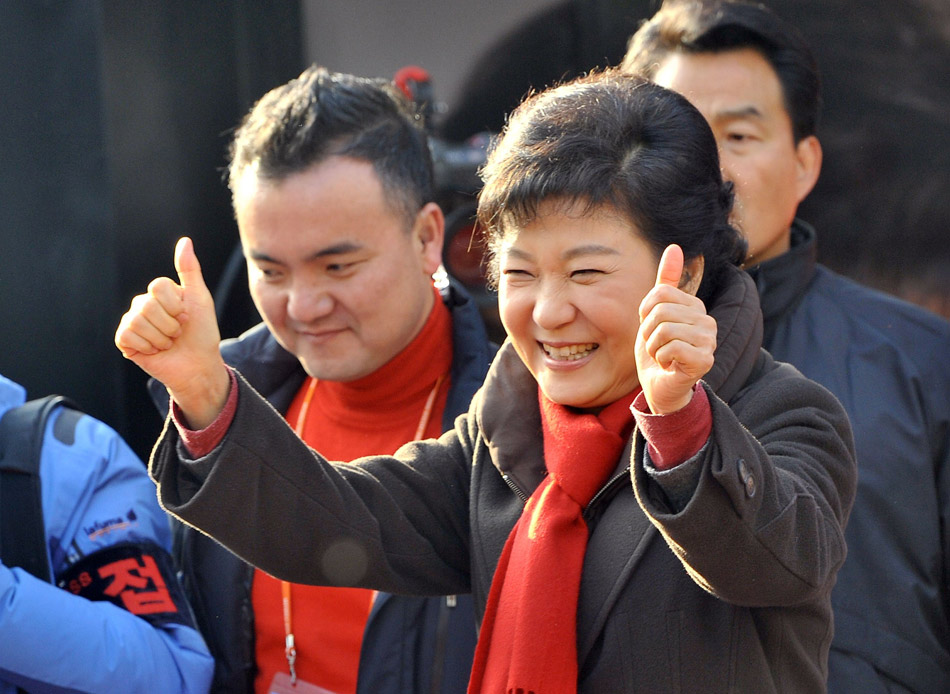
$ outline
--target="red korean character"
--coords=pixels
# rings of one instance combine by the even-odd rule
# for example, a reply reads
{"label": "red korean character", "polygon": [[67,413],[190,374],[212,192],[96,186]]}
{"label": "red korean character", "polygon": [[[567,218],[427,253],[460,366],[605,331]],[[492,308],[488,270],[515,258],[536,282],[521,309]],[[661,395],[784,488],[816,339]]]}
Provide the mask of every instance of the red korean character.
{"label": "red korean character", "polygon": [[99,568],[99,576],[105,579],[111,576],[113,580],[104,593],[111,597],[120,596],[126,609],[137,615],[178,611],[169,593],[164,580],[153,557],[149,555],[142,555],[142,564],[133,558],[117,561]]}

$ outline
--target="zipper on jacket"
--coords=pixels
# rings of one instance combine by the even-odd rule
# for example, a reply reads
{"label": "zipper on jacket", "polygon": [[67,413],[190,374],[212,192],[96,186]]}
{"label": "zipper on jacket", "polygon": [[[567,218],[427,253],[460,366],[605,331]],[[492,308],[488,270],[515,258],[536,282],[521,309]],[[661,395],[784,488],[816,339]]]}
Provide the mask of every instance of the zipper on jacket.
{"label": "zipper on jacket", "polygon": [[622,479],[629,479],[629,474],[632,467],[628,465],[625,469],[618,473],[613,477],[604,485],[598,491],[585,508],[582,515],[587,519],[591,514],[592,509],[599,499],[606,495],[608,491],[612,491]]}
{"label": "zipper on jacket", "polygon": [[520,489],[517,485],[510,477],[507,473],[502,473],[502,478],[512,491],[514,491],[524,503],[527,503],[529,497],[525,492]]}
{"label": "zipper on jacket", "polygon": [[[612,477],[594,496],[584,510],[585,517],[598,500],[614,487],[621,480],[629,477],[631,466],[627,466],[626,468]],[[506,472],[500,475],[507,485],[523,502],[527,503],[529,497],[514,481]]]}

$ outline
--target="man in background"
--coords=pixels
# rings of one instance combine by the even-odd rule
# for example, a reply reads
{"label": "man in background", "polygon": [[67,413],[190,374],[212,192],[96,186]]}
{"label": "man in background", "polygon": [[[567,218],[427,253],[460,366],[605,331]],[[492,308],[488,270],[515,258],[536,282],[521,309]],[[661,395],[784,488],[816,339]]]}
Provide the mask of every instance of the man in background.
{"label": "man in background", "polygon": [[669,0],[631,39],[622,67],[684,94],[704,114],[717,138],[724,175],[736,185],[736,223],[749,239],[748,269],[758,284],[765,321],[765,348],[833,391],[847,409],[853,425],[859,465],[859,489],[846,534],[849,553],[832,594],[836,625],[829,660],[829,692],[942,692],[950,690],[950,545],[950,361],[950,325],[928,312],[843,278],[816,263],[816,231],[795,213],[817,181],[823,158],[816,130],[820,107],[819,74],[813,55],[797,31],[764,6],[740,2]]}

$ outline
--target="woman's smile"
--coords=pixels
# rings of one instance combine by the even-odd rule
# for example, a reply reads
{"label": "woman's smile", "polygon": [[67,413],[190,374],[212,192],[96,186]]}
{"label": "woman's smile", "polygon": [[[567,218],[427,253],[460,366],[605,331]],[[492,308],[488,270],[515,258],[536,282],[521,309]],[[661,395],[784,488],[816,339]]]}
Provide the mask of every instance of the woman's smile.
{"label": "woman's smile", "polygon": [[561,362],[560,361],[571,362],[581,360],[591,355],[600,346],[596,343],[583,343],[558,346],[543,342],[538,342],[550,360]]}

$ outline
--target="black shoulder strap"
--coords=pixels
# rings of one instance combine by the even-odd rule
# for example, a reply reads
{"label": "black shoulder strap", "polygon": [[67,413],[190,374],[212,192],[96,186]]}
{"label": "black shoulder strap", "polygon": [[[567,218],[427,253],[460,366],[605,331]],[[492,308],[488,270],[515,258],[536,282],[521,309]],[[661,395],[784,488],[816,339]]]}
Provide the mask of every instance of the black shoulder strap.
{"label": "black shoulder strap", "polygon": [[53,395],[31,401],[10,410],[0,420],[0,556],[6,566],[17,566],[50,583],[51,579],[47,555],[39,469],[42,446],[48,418],[57,406],[70,403],[61,396]]}

